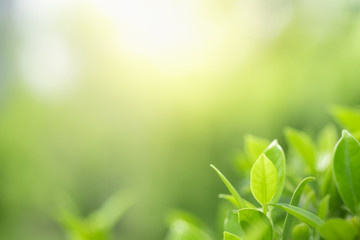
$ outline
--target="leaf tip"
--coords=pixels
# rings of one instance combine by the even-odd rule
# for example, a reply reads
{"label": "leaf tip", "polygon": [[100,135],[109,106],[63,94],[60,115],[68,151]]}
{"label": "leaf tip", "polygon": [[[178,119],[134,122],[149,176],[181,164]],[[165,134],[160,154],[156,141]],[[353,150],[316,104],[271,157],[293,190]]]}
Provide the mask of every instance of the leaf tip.
{"label": "leaf tip", "polygon": [[352,135],[349,133],[350,132],[345,129],[343,129],[342,132],[342,137],[348,137]]}
{"label": "leaf tip", "polygon": [[209,166],[217,172],[219,172],[219,171],[213,164],[209,164],[211,165]]}
{"label": "leaf tip", "polygon": [[316,178],[312,176],[310,176],[308,177],[309,181],[313,181],[317,179]]}
{"label": "leaf tip", "polygon": [[275,146],[278,145],[278,140],[276,139],[274,139],[265,150],[265,152]]}

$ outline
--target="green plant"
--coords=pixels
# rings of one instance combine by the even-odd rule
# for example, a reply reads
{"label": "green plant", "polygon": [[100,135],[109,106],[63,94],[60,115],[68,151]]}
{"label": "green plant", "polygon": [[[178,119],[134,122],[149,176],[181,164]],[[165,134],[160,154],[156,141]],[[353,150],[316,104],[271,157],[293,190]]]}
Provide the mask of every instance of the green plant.
{"label": "green plant", "polygon": [[[239,184],[233,185],[215,166],[211,165],[227,188],[230,194],[220,194],[219,197],[226,200],[231,204],[222,212],[226,215],[222,231],[223,239],[228,240],[248,239],[253,240],[265,240],[280,239],[284,240],[297,239],[304,240],[308,239],[349,240],[360,239],[360,144],[357,139],[360,135],[360,111],[342,107],[334,107],[332,113],[342,127],[350,131],[343,130],[340,139],[338,139],[337,130],[333,125],[329,125],[322,129],[314,140],[306,133],[290,128],[285,128],[285,138],[288,145],[288,150],[286,155],[277,140],[271,141],[249,135],[245,137],[245,150],[237,157],[236,164],[240,177]],[[198,226],[196,231],[210,234],[207,230]],[[208,239],[219,239],[215,233]],[[192,230],[188,227],[183,229],[183,233]],[[191,239],[189,238],[169,238],[170,240],[177,239]],[[203,239],[193,237],[192,240]]]}
{"label": "green plant", "polygon": [[56,217],[57,221],[62,225],[67,234],[69,240],[105,240],[110,239],[111,230],[124,213],[133,203],[132,197],[127,192],[117,192],[108,199],[105,202],[100,208],[94,211],[86,217],[81,217],[77,208],[70,198],[65,195],[59,198],[61,199],[60,205],[61,205]]}

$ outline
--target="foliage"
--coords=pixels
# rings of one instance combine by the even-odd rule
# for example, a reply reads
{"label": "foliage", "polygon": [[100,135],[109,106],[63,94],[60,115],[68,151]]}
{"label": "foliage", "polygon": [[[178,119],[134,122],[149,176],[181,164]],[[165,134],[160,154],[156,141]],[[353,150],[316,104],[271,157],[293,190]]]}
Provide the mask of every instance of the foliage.
{"label": "foliage", "polygon": [[56,218],[66,231],[69,240],[103,240],[110,239],[111,230],[127,209],[132,205],[133,201],[131,195],[125,192],[117,192],[108,199],[105,202],[100,208],[94,211],[86,217],[81,217],[75,205],[69,197],[61,197],[59,213],[57,214]]}
{"label": "foliage", "polygon": [[[250,184],[251,194],[236,190],[249,183],[244,177],[240,178],[240,184],[232,184],[215,166],[211,165],[225,184],[231,195],[222,194],[218,196],[230,203],[224,212],[227,212],[221,234],[225,240],[240,239],[263,240],[280,239],[284,240],[297,239],[331,240],[340,239],[354,240],[360,238],[360,144],[358,140],[360,129],[360,124],[356,124],[360,116],[358,110],[340,107],[336,107],[332,112],[336,119],[346,130],[342,130],[342,135],[338,141],[336,128],[331,125],[325,126],[320,132],[315,141],[308,133],[290,128],[285,128],[285,136],[288,147],[286,164],[284,151],[276,139],[271,143],[267,140],[249,135],[245,137],[244,159],[240,161],[247,161],[252,164],[239,164],[241,175],[247,176],[250,171]],[[203,234],[208,234],[206,229],[203,229]],[[191,231],[191,228],[187,228],[183,231]],[[211,239],[220,239],[220,235]],[[257,160],[253,158],[256,153]],[[179,239],[174,237],[169,240]]]}

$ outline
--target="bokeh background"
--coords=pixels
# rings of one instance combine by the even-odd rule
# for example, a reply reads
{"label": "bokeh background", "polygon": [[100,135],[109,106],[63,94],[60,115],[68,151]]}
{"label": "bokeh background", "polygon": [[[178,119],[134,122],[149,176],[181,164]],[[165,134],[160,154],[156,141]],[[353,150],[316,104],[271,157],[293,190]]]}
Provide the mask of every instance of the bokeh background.
{"label": "bokeh background", "polygon": [[130,192],[134,199],[134,204],[119,221],[113,232],[114,239],[149,240],[163,239],[166,233],[166,216],[171,209],[183,209],[196,215],[209,226],[214,226],[219,193],[225,190],[208,164],[214,163],[232,179],[234,175],[232,160],[242,146],[244,134],[249,133],[262,137],[283,139],[283,126],[290,126],[315,132],[331,120],[327,109],[334,104],[356,105],[360,103],[360,2],[356,0],[131,0],[0,0],[0,239],[65,239],[65,232],[56,219],[58,197],[65,194],[71,198],[84,216],[96,209],[111,195],[121,189]]}

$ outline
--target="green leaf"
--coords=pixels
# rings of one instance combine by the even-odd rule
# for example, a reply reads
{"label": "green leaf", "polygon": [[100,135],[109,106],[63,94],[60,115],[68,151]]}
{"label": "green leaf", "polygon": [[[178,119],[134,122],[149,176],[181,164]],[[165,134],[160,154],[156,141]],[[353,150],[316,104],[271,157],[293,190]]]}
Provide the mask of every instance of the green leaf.
{"label": "green leaf", "polygon": [[168,214],[167,220],[169,225],[169,229],[166,235],[165,240],[213,240],[209,232],[205,226],[200,220],[193,216],[185,212],[177,210],[174,210]]}
{"label": "green leaf", "polygon": [[234,198],[237,204],[237,207],[240,208],[245,208],[247,207],[244,200],[243,199],[237,191],[233,186],[227,179],[214,165],[210,165],[216,172],[224,183],[227,188]]}
{"label": "green leaf", "polygon": [[224,199],[231,203],[233,206],[238,207],[238,204],[235,199],[232,195],[224,194],[219,194],[218,197],[222,199]]}
{"label": "green leaf", "polygon": [[359,207],[360,199],[360,144],[348,131],[344,130],[342,132],[342,136],[336,145],[333,163],[333,171],[336,185],[338,189],[340,195],[342,199],[349,209],[354,213],[359,214],[360,212],[360,205]]}
{"label": "green leaf", "polygon": [[357,232],[354,226],[350,223],[343,219],[335,218],[334,219],[330,219],[324,224],[319,227],[318,230],[321,236],[328,240],[353,240],[357,234]]}
{"label": "green leaf", "polygon": [[264,206],[270,202],[273,198],[276,192],[277,184],[277,171],[273,163],[267,158],[265,154],[262,154],[257,160],[254,164],[251,170],[250,188],[252,193],[255,198],[260,204]]}
{"label": "green leaf", "polygon": [[285,131],[285,135],[288,143],[295,151],[301,158],[306,164],[306,167],[313,173],[315,172],[316,162],[315,145],[310,137],[310,136],[303,132],[290,128],[286,128]]}
{"label": "green leaf", "polygon": [[272,200],[272,203],[276,203],[280,198],[285,184],[286,170],[285,155],[283,150],[276,140],[275,140],[265,149],[264,153],[269,160],[271,160],[275,167],[277,171],[277,185],[276,192]]}
{"label": "green leaf", "polygon": [[351,132],[355,132],[360,130],[360,110],[352,108],[340,106],[336,106],[334,107],[333,107],[331,112],[337,121],[342,127],[347,129],[351,131]]}
{"label": "green leaf", "polygon": [[335,126],[331,124],[329,124],[322,129],[318,135],[317,142],[318,157],[316,165],[316,169],[321,172],[322,172],[326,171],[331,161],[334,148],[338,139],[338,137],[337,130]]}
{"label": "green leaf", "polygon": [[[307,183],[311,182],[312,181],[316,179],[313,177],[306,177],[301,181],[295,190],[290,201],[290,205],[296,206],[299,204],[300,198],[305,187]],[[290,239],[291,231],[292,226],[294,221],[294,217],[287,214],[286,215],[284,225],[283,235],[283,239],[285,240]]]}
{"label": "green leaf", "polygon": [[252,135],[246,135],[245,138],[244,142],[246,155],[249,161],[250,161],[252,165],[256,160],[264,151],[268,146],[270,143],[270,141],[266,139],[257,137]]}
{"label": "green leaf", "polygon": [[67,193],[61,192],[56,197],[55,207],[57,208],[57,212],[55,217],[58,222],[66,229],[70,232],[81,228],[83,219],[80,216],[79,211],[74,201],[73,200]]}
{"label": "green leaf", "polygon": [[306,209],[312,204],[314,205],[315,204],[317,200],[316,193],[312,188],[309,188],[309,190],[305,196],[304,201],[303,208]]}
{"label": "green leaf", "polygon": [[327,124],[319,133],[317,139],[317,146],[320,151],[328,152],[332,152],[338,139],[338,137],[337,128],[332,124]]}
{"label": "green leaf", "polygon": [[94,228],[101,229],[109,229],[115,225],[116,223],[129,207],[133,204],[133,200],[132,196],[128,193],[124,192],[118,192],[112,196],[104,203],[102,207],[92,213],[87,220],[90,225]]}
{"label": "green leaf", "polygon": [[308,183],[315,180],[315,177],[310,176],[303,179],[299,184],[295,190],[290,201],[290,205],[294,205],[294,206],[298,205],[303,191],[307,183]]}
{"label": "green leaf", "polygon": [[133,203],[133,198],[131,194],[125,191],[120,192],[116,193],[107,200],[100,208],[96,210],[92,213],[86,218],[81,218],[77,215],[73,204],[69,197],[65,198],[62,204],[66,203],[68,209],[63,209],[60,216],[59,220],[63,225],[72,239],[76,239],[99,240],[107,239],[110,234],[111,229],[121,217],[125,212]]}
{"label": "green leaf", "polygon": [[211,240],[212,238],[204,231],[199,227],[193,224],[182,219],[176,219],[171,223],[168,234],[165,238],[165,240]]}
{"label": "green leaf", "polygon": [[238,216],[237,212],[230,211],[228,215],[225,219],[224,224],[224,231],[235,235],[238,236],[244,237],[245,235],[243,229],[242,229],[238,220]]}
{"label": "green leaf", "polygon": [[292,230],[292,240],[308,240],[310,237],[310,231],[309,226],[303,223],[299,223],[301,224],[297,224]]}
{"label": "green leaf", "polygon": [[320,195],[323,196],[327,195],[332,189],[330,188],[336,188],[333,179],[333,170],[331,165],[327,167],[326,171],[323,172],[322,177],[320,180],[321,181],[320,186]]}
{"label": "green leaf", "polygon": [[329,194],[327,195],[320,201],[318,209],[318,215],[320,218],[325,220],[327,218],[329,210],[329,204],[330,196]]}
{"label": "green leaf", "polygon": [[240,237],[225,231],[224,234],[224,240],[242,240],[242,238],[240,238]]}
{"label": "green leaf", "polygon": [[316,228],[321,225],[324,224],[324,221],[313,213],[301,208],[287,204],[282,203],[278,203],[276,204],[269,204],[272,206],[276,206],[274,207],[280,208],[286,211],[290,214],[294,216],[303,222],[315,228]]}
{"label": "green leaf", "polygon": [[238,211],[239,217],[239,221],[241,226],[245,233],[246,237],[246,239],[257,240],[272,240],[273,236],[273,231],[271,223],[264,213],[258,210],[254,209],[241,209]]}
{"label": "green leaf", "polygon": [[[236,207],[238,206],[238,205],[235,199],[232,195],[224,194],[219,194],[218,196],[219,198],[227,200],[229,202]],[[248,201],[244,199],[242,200],[245,202],[246,208],[255,208],[257,207],[253,205],[253,204]]]}

